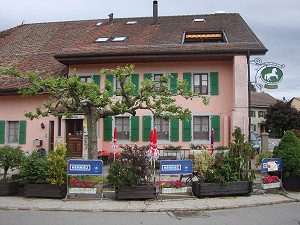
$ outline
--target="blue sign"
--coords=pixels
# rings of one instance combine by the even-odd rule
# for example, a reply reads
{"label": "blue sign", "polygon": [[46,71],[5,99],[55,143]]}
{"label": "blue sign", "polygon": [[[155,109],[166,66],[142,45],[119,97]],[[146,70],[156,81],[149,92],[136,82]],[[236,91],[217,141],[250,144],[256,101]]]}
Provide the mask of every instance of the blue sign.
{"label": "blue sign", "polygon": [[282,171],[282,159],[280,158],[266,158],[262,160],[262,173],[264,173],[274,171]]}
{"label": "blue sign", "polygon": [[68,163],[68,174],[71,175],[102,175],[102,172],[103,164],[102,160],[69,160]]}
{"label": "blue sign", "polygon": [[185,175],[192,174],[192,160],[163,160],[161,161],[160,162],[160,174],[163,175]]}

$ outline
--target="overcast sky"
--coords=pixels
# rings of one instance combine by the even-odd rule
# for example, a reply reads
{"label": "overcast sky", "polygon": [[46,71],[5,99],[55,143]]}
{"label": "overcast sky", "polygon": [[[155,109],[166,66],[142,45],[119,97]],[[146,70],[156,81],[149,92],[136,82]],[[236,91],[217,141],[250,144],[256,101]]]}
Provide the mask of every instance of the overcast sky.
{"label": "overcast sky", "polygon": [[[224,11],[230,13],[240,13],[244,19],[267,48],[269,50],[265,56],[257,56],[264,62],[274,62],[285,65],[283,71],[284,75],[283,79],[279,84],[279,89],[274,90],[262,89],[276,98],[281,99],[284,97],[289,100],[293,97],[300,97],[300,83],[298,78],[300,73],[300,0],[192,0],[158,0],[159,16],[210,14],[216,11]],[[101,19],[108,18],[108,14],[113,13],[115,18],[152,16],[153,0],[110,0],[106,1],[102,0],[0,0],[0,30],[4,30],[19,25],[23,22],[26,24],[32,23],[75,20],[96,19]],[[255,66],[251,64],[251,80],[254,81],[255,73]],[[252,60],[257,57],[251,56]]]}

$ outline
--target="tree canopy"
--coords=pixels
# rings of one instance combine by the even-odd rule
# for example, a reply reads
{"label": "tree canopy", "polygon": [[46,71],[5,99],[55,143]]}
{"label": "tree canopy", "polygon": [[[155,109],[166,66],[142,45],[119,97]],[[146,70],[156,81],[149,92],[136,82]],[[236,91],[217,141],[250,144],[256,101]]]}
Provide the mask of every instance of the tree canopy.
{"label": "tree canopy", "polygon": [[274,104],[268,107],[265,117],[266,121],[266,125],[267,125],[276,129],[280,129],[282,132],[289,130],[295,129],[299,129],[300,127],[300,112],[295,108],[291,106],[290,102],[285,102],[280,100],[276,100],[278,101]]}
{"label": "tree canopy", "polygon": [[[119,88],[115,89],[113,84],[106,79],[104,88],[100,89],[98,85],[94,82],[87,83],[82,80],[75,70],[71,76],[64,76],[52,77],[54,76],[41,77],[38,73],[32,72],[23,73],[14,68],[0,68],[0,74],[6,74],[15,77],[26,79],[30,84],[30,88],[20,88],[19,93],[25,96],[34,96],[42,94],[49,94],[48,101],[36,107],[35,112],[26,112],[25,116],[30,119],[33,119],[50,115],[58,116],[63,115],[70,117],[75,113],[81,113],[85,114],[87,118],[88,140],[88,157],[94,160],[97,156],[97,144],[96,121],[100,118],[128,113],[135,116],[137,110],[144,109],[150,110],[154,116],[160,116],[168,120],[173,118],[182,119],[187,119],[190,115],[190,110],[176,103],[175,95],[179,95],[187,99],[193,99],[193,93],[187,90],[187,82],[179,79],[177,81],[176,94],[169,86],[169,79],[173,76],[170,74],[164,74],[160,79],[160,84],[158,89],[153,79],[146,79],[140,82],[141,86],[136,94],[135,91],[135,85],[130,78],[134,71],[134,64],[129,66],[119,67],[115,69],[103,69],[99,72],[104,75],[114,75],[116,80],[119,84]],[[204,106],[209,103],[209,99],[202,96]]]}

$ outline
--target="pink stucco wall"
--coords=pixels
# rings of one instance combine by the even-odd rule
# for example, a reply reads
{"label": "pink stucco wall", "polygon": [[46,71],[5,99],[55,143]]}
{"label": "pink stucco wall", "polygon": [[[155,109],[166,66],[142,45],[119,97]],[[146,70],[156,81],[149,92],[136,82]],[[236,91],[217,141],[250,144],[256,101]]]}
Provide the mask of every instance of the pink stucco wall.
{"label": "pink stucco wall", "polygon": [[[188,108],[194,113],[205,113],[205,115],[220,115],[221,128],[220,126],[221,137],[220,142],[215,143],[215,146],[222,145],[227,145],[230,140],[232,131],[235,125],[241,127],[245,134],[247,134],[248,128],[248,109],[247,80],[247,60],[245,56],[236,56],[227,60],[217,61],[177,62],[151,63],[139,63],[135,64],[135,73],[140,74],[140,82],[143,78],[143,74],[151,72],[174,72],[178,73],[178,78],[182,80],[184,72],[219,72],[219,95],[214,95],[210,96],[210,105],[204,106],[201,98],[195,98],[192,100],[186,100],[181,97],[176,97],[178,102]],[[27,120],[27,140],[26,144],[22,146],[25,151],[29,151],[40,148],[33,145],[33,139],[39,139],[43,140],[43,147],[48,150],[49,144],[49,120],[54,121],[54,132],[55,142],[65,142],[66,138],[65,125],[65,120],[62,120],[61,126],[61,136],[58,136],[58,119],[51,116],[50,117],[38,119],[31,121],[24,117],[24,112],[33,111],[37,105],[40,105],[47,98],[46,94],[35,97],[6,96],[0,96],[1,109],[0,110],[0,120]],[[86,64],[84,65],[74,65],[69,68],[70,74],[73,69],[76,69],[80,75],[89,75],[100,74],[100,69],[105,68],[114,68],[117,66],[124,66],[125,64],[112,65],[108,64]],[[98,150],[112,151],[111,142],[103,142],[103,119],[99,120]],[[177,146],[180,145],[188,149],[190,142],[181,142],[182,132],[182,125],[180,121],[179,126],[179,142],[158,143],[159,149],[165,144],[169,144]],[[141,145],[147,145],[148,143],[142,141],[142,123],[140,120],[140,141],[135,144]],[[149,111],[143,110],[139,110],[137,116],[150,115]],[[47,126],[44,130],[40,128],[41,121]],[[87,157],[87,149],[83,148],[83,157]],[[104,75],[101,79],[101,87],[104,88]],[[84,119],[84,125],[87,119]]]}

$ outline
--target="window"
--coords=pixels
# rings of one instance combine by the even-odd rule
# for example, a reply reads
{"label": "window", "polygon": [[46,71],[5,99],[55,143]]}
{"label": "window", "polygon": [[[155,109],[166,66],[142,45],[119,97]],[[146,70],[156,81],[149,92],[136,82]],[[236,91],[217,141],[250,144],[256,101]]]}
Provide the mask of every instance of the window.
{"label": "window", "polygon": [[19,121],[8,121],[8,125],[7,130],[8,131],[7,140],[8,143],[11,144],[19,143]]}
{"label": "window", "polygon": [[127,39],[129,38],[127,37],[116,37],[112,39],[112,42],[122,42],[126,40]]}
{"label": "window", "polygon": [[130,128],[130,124],[129,117],[115,117],[115,123],[117,134],[117,139],[120,140],[129,140],[130,134],[129,135]]}
{"label": "window", "polygon": [[160,90],[161,84],[160,78],[164,75],[162,74],[154,74],[154,80],[155,86],[155,90],[158,91]]}
{"label": "window", "polygon": [[121,89],[121,88],[119,80],[118,82],[115,76],[114,78],[115,82],[115,87],[116,95],[119,96],[121,95],[119,94],[117,93],[120,93]]}
{"label": "window", "polygon": [[256,124],[251,124],[251,131],[256,131]]}
{"label": "window", "polygon": [[226,39],[224,34],[222,31],[212,32],[190,31],[192,32],[185,32],[184,35],[184,43],[190,43],[199,42],[197,43],[207,42],[211,43],[218,42],[226,42]]}
{"label": "window", "polygon": [[258,111],[258,118],[264,118],[265,115],[265,111]]}
{"label": "window", "polygon": [[96,38],[95,42],[106,42],[111,38],[109,37],[101,37],[97,39]]}
{"label": "window", "polygon": [[194,116],[193,119],[193,139],[196,140],[209,140],[209,117],[207,116]]}
{"label": "window", "polygon": [[138,23],[138,21],[128,21],[127,20],[126,25],[133,25]]}
{"label": "window", "polygon": [[256,116],[256,111],[251,111],[251,117],[255,118]]}
{"label": "window", "polygon": [[80,76],[80,79],[86,83],[88,83],[92,82],[92,76]]}
{"label": "window", "polygon": [[206,73],[195,73],[197,74],[193,74],[193,90],[194,94],[205,95],[209,94],[208,93],[208,74]]}
{"label": "window", "polygon": [[166,120],[161,117],[155,117],[154,120],[154,127],[156,127],[157,135],[157,139],[160,140],[169,140],[169,121]]}

